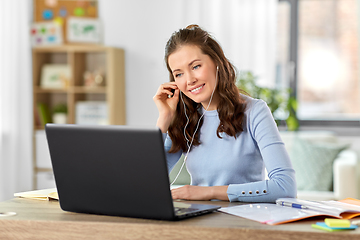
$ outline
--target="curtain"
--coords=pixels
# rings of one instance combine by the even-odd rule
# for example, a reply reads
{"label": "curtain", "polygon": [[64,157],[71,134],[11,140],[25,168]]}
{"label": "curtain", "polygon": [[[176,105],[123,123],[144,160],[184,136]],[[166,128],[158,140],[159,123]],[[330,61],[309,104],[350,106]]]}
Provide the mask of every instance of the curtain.
{"label": "curtain", "polygon": [[30,31],[32,0],[1,0],[0,3],[0,107],[0,201],[13,198],[14,192],[29,190],[32,188],[32,89]]}
{"label": "curtain", "polygon": [[276,45],[276,21],[278,0],[183,0],[184,26],[191,24],[197,24],[212,34],[218,41],[221,45],[227,57],[239,71],[252,71],[258,78],[258,84],[273,87],[275,83]]}

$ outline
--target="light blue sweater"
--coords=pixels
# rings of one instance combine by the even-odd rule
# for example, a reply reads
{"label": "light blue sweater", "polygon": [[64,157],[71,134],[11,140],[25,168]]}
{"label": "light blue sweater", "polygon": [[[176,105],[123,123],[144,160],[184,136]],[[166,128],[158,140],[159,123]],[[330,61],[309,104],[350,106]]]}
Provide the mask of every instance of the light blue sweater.
{"label": "light blue sweater", "polygon": [[[244,130],[237,138],[231,137],[222,132],[222,139],[218,138],[216,134],[217,127],[219,126],[219,119],[217,110],[211,111],[207,111],[204,116],[204,120],[200,132],[200,145],[193,148],[189,153],[186,163],[187,169],[191,176],[191,185],[204,186],[214,186],[229,185],[227,192],[230,201],[254,202],[275,202],[276,198],[287,197],[296,197],[297,192],[296,189],[295,172],[280,136],[275,122],[267,105],[264,101],[255,99],[242,95],[247,100],[246,119],[246,126]],[[183,153],[182,151],[172,154],[168,153],[172,143],[170,138],[166,133],[165,148],[169,171],[173,168]],[[265,180],[265,168],[267,169],[269,180]]]}

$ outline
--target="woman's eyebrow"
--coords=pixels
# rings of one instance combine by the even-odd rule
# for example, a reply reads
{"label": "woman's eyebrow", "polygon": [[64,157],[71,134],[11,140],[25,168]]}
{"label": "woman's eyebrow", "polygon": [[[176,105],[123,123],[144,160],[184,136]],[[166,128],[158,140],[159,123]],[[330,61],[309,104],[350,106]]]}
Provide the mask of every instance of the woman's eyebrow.
{"label": "woman's eyebrow", "polygon": [[[194,62],[198,61],[202,61],[199,59],[195,59],[191,61],[188,65],[189,66],[191,66]],[[176,69],[171,72],[173,73],[177,71],[182,71],[180,69]]]}
{"label": "woman's eyebrow", "polygon": [[195,62],[198,61],[200,61],[200,59],[196,59],[192,61],[187,65],[190,66]]}

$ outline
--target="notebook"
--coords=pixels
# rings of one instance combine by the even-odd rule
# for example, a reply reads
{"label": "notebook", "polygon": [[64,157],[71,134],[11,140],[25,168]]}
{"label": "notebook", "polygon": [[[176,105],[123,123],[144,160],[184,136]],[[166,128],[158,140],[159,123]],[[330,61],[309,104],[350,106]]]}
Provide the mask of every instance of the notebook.
{"label": "notebook", "polygon": [[173,201],[171,194],[166,160],[161,130],[154,128],[135,127],[110,125],[106,126],[97,126],[66,124],[47,124],[45,128],[57,190],[59,197],[60,207],[65,211],[106,215],[167,220],[175,220],[198,215],[215,211],[221,207],[215,205],[191,204],[185,201]]}

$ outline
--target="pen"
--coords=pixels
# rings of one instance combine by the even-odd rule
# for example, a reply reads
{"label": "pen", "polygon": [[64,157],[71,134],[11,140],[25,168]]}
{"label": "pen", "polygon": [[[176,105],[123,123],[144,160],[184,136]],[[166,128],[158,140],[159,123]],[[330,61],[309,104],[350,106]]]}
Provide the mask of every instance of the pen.
{"label": "pen", "polygon": [[276,203],[282,206],[284,206],[291,207],[301,209],[307,209],[307,207],[300,204],[292,203],[290,203],[282,201],[280,202],[278,202]]}

